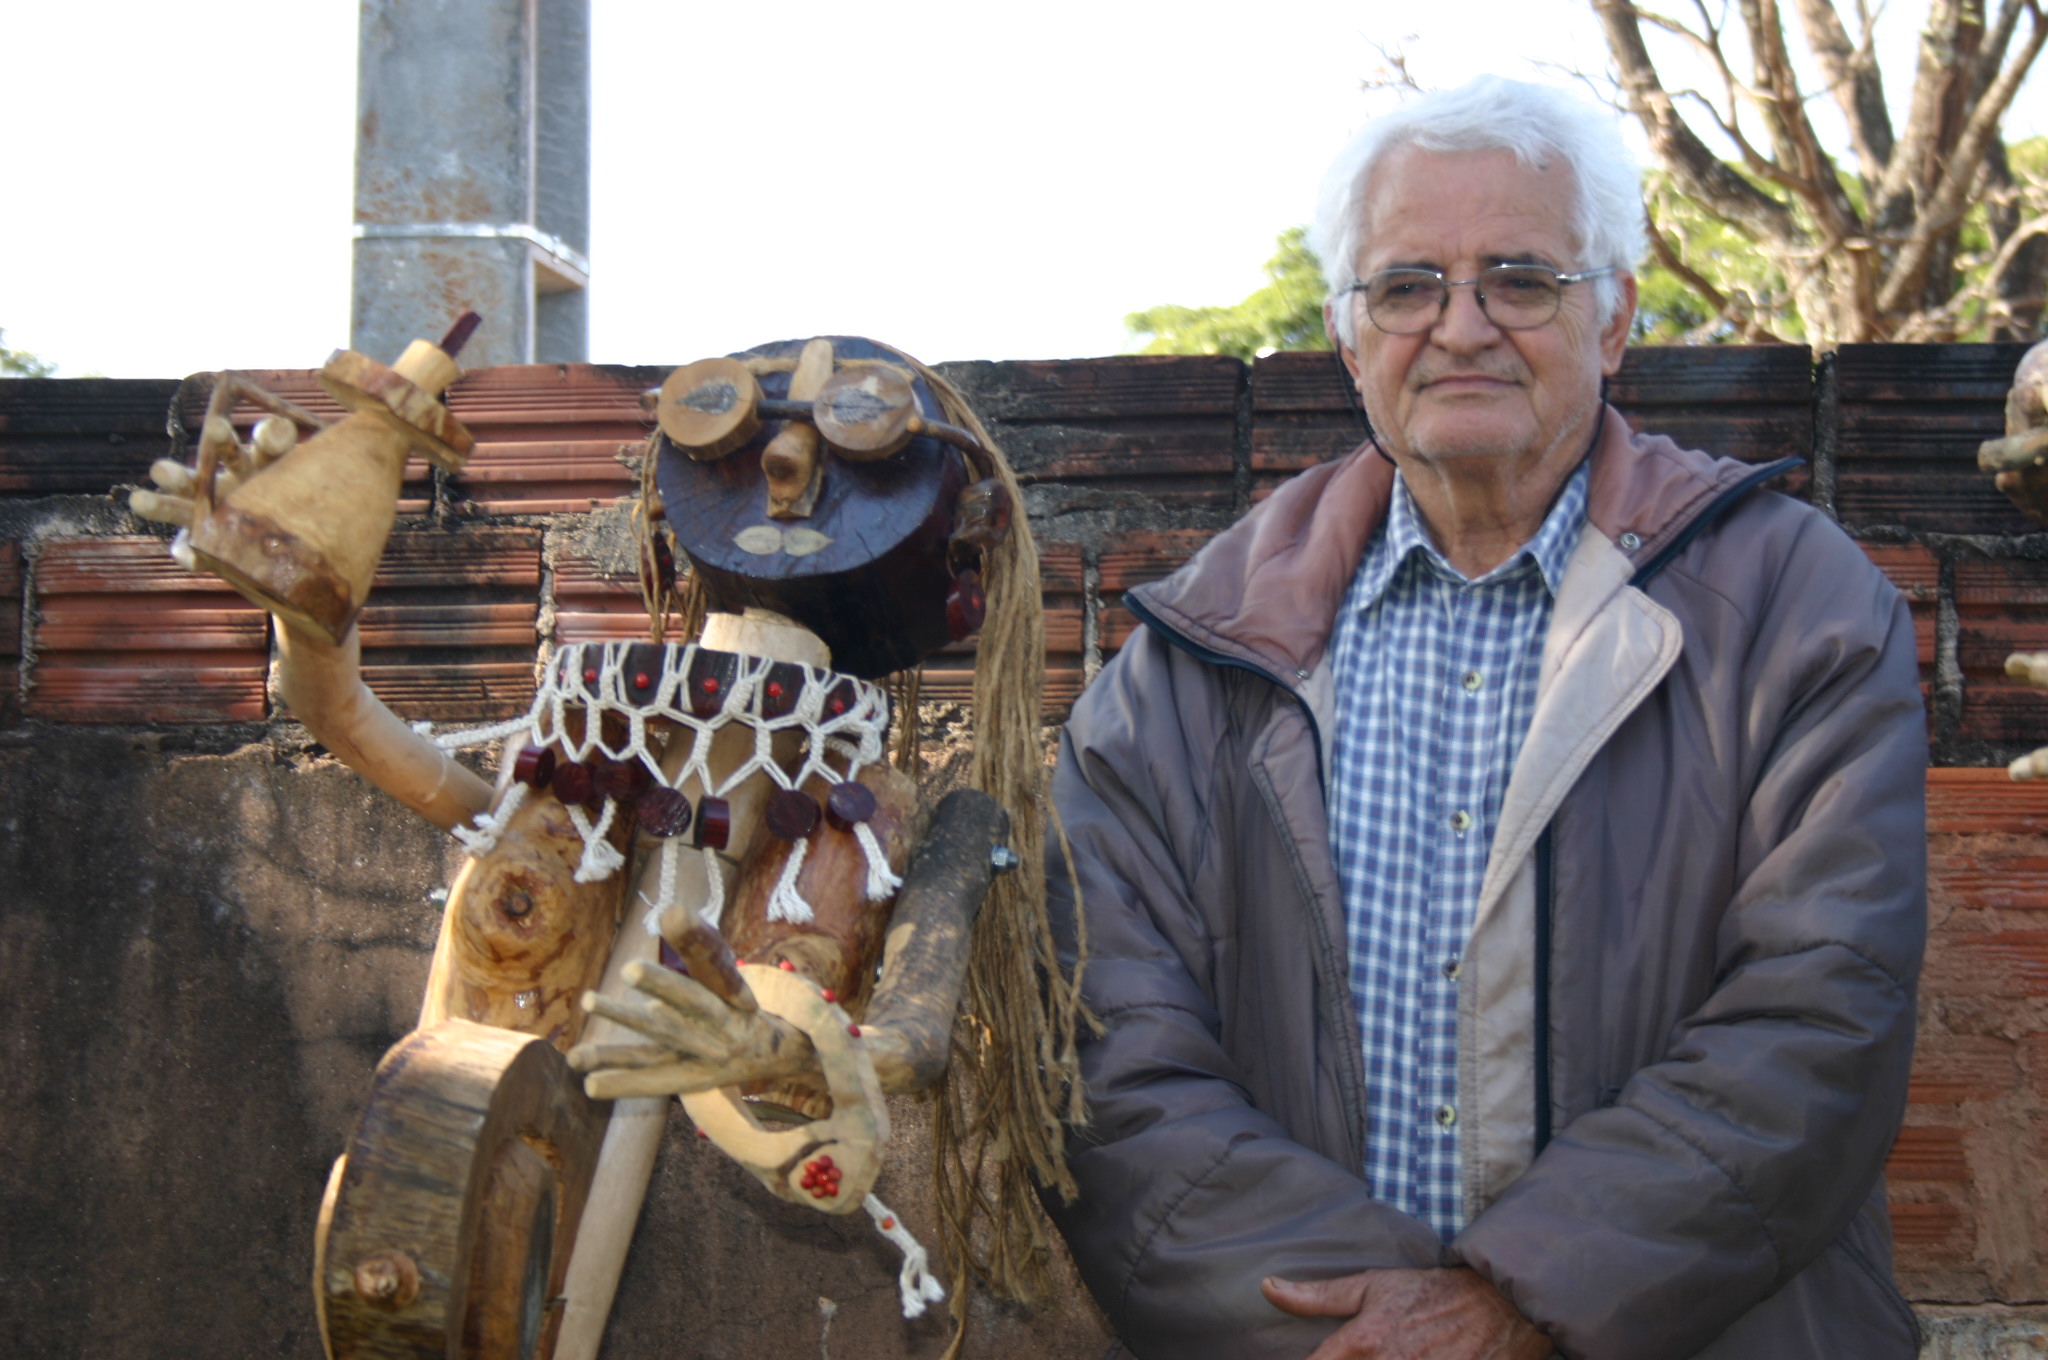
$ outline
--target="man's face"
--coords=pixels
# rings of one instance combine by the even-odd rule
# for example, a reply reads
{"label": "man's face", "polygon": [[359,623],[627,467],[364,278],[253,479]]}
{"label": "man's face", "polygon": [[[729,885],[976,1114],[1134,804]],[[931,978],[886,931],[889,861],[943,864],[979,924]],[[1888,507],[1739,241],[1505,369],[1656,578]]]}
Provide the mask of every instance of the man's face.
{"label": "man's face", "polygon": [[[1592,435],[1601,376],[1617,371],[1633,313],[1635,281],[1618,275],[1624,304],[1603,324],[1593,281],[1566,286],[1556,319],[1534,329],[1502,330],[1485,317],[1472,286],[1454,288],[1436,324],[1416,334],[1387,335],[1369,321],[1361,293],[1352,293],[1334,305],[1354,307],[1356,349],[1342,352],[1382,446],[1397,460],[1446,465],[1474,457],[1506,459],[1515,473],[1553,457],[1576,456]],[[1571,173],[1563,164],[1533,170],[1507,151],[1438,154],[1404,146],[1381,160],[1366,188],[1368,238],[1354,263],[1361,279],[1390,267],[1430,267],[1457,281],[1501,263],[1536,263],[1567,274],[1586,268],[1570,225]]]}

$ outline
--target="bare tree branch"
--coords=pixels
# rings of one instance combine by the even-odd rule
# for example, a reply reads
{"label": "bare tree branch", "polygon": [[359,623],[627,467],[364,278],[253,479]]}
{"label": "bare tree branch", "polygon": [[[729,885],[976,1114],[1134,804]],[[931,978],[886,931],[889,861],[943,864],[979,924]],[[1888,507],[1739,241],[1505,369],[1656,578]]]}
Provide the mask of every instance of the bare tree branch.
{"label": "bare tree branch", "polygon": [[1814,53],[1847,124],[1865,185],[1880,183],[1892,153],[1894,139],[1889,113],[1884,101],[1880,74],[1868,41],[1868,18],[1864,47],[1853,46],[1831,0],[1794,0],[1808,45]]}
{"label": "bare tree branch", "polygon": [[1678,114],[1645,49],[1634,6],[1627,0],[1592,0],[1618,65],[1622,88],[1655,153],[1669,169],[1687,194],[1709,206],[1715,213],[1757,237],[1777,243],[1799,244],[1805,236],[1790,210],[1748,182],[1715,156]]}
{"label": "bare tree branch", "polygon": [[1900,230],[1911,220],[1916,203],[1923,203],[1939,170],[1934,149],[1938,141],[1945,93],[1954,73],[1952,57],[1962,0],[1932,0],[1926,25],[1920,37],[1916,73],[1907,121],[1871,207],[1871,221],[1880,230]]}
{"label": "bare tree branch", "polygon": [[[2048,39],[2048,25],[2036,9],[2024,46],[1981,96],[1970,113],[1932,195],[1920,210],[1924,222],[1943,223],[1960,219],[1966,208],[1966,195],[1979,172],[2002,117]],[[1936,244],[1951,227],[1944,226],[1935,231],[1917,231],[1901,249],[1879,293],[1877,303],[1880,312],[1901,311],[1909,295],[1921,285]]]}

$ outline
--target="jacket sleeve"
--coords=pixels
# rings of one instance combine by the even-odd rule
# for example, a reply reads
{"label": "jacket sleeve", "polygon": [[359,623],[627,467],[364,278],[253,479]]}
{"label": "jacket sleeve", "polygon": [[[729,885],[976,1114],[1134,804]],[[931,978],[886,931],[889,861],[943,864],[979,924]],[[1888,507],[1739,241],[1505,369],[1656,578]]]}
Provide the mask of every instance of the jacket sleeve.
{"label": "jacket sleeve", "polygon": [[1835,1243],[1872,1190],[1902,1117],[1914,1027],[1914,993],[1925,933],[1925,727],[1911,622],[1903,602],[1846,537],[1819,523],[1802,532],[1757,624],[1755,656],[1739,664],[1756,775],[1734,846],[1735,890],[1717,926],[1712,991],[1672,1031],[1661,1059],[1633,1073],[1612,1105],[1577,1117],[1452,1245],[1456,1255],[1492,1280],[1574,1360],[1664,1360],[1693,1355]]}
{"label": "jacket sleeve", "polygon": [[[1053,787],[1086,913],[1085,997],[1102,1028],[1080,1052],[1091,1123],[1069,1139],[1069,1162],[1080,1192],[1071,1204],[1045,1197],[1087,1284],[1126,1344],[1140,1357],[1301,1360],[1336,1324],[1281,1314],[1259,1294],[1261,1277],[1328,1278],[1371,1267],[1437,1266],[1442,1244],[1421,1222],[1370,1199],[1360,1176],[1290,1139],[1280,1124],[1251,1105],[1241,1075],[1221,1040],[1219,1012],[1209,987],[1220,942],[1190,891],[1211,837],[1235,833],[1212,823],[1215,772],[1228,718],[1227,676],[1176,652],[1148,628],[1140,630],[1084,694],[1066,728]],[[1076,922],[1068,874],[1050,835],[1053,914],[1070,952]],[[1315,985],[1304,960],[1302,986]]]}

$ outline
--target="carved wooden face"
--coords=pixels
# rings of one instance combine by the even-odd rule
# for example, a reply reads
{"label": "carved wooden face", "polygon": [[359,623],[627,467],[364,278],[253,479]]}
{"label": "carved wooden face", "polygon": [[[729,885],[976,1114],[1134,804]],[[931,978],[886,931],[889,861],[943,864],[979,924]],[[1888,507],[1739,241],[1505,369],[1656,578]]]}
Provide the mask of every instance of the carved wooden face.
{"label": "carved wooden face", "polygon": [[[779,341],[733,357],[749,364],[767,415],[752,432],[742,420],[698,445],[700,429],[729,424],[719,383],[665,386],[657,481],[670,527],[704,583],[712,609],[734,611],[757,606],[788,616],[814,631],[832,651],[834,668],[869,679],[907,668],[955,639],[946,610],[955,575],[948,561],[948,541],[961,491],[971,479],[962,453],[936,438],[916,434],[894,452],[836,453],[808,422],[773,418],[773,402],[814,399],[826,381],[841,374],[848,416],[871,415],[876,405],[853,384],[864,367],[886,362],[906,379],[923,419],[943,419],[935,396],[894,352],[863,338],[831,337],[829,358],[822,360],[820,341]],[[751,402],[743,374],[731,384],[733,402]],[[677,419],[678,406],[693,399],[692,415]]]}

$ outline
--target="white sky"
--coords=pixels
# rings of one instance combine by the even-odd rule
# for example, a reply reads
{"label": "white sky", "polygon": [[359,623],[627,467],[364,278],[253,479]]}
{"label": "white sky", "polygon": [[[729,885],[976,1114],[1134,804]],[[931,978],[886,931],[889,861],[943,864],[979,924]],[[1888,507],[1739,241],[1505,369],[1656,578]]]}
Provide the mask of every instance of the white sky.
{"label": "white sky", "polygon": [[[1387,96],[1361,93],[1360,80],[1381,64],[1373,42],[1403,49],[1424,84],[1453,84],[1481,71],[1564,82],[1531,59],[1604,69],[1604,46],[1584,0],[1258,0],[1037,0],[1020,6],[920,0],[865,6],[797,0],[748,7],[672,0],[595,0],[591,358],[670,364],[792,335],[866,333],[930,360],[1071,357],[1127,350],[1123,315],[1159,303],[1230,303],[1254,289],[1280,230],[1306,220],[1323,164]],[[347,340],[357,7],[353,0],[0,0],[0,323],[7,344],[59,363],[62,375],[173,376],[216,367],[311,367]],[[1916,4],[1903,0],[1883,50],[1895,109],[1908,87]],[[2038,81],[2007,128],[2012,137],[2048,127]],[[707,175],[678,169],[724,155],[730,163]]]}

